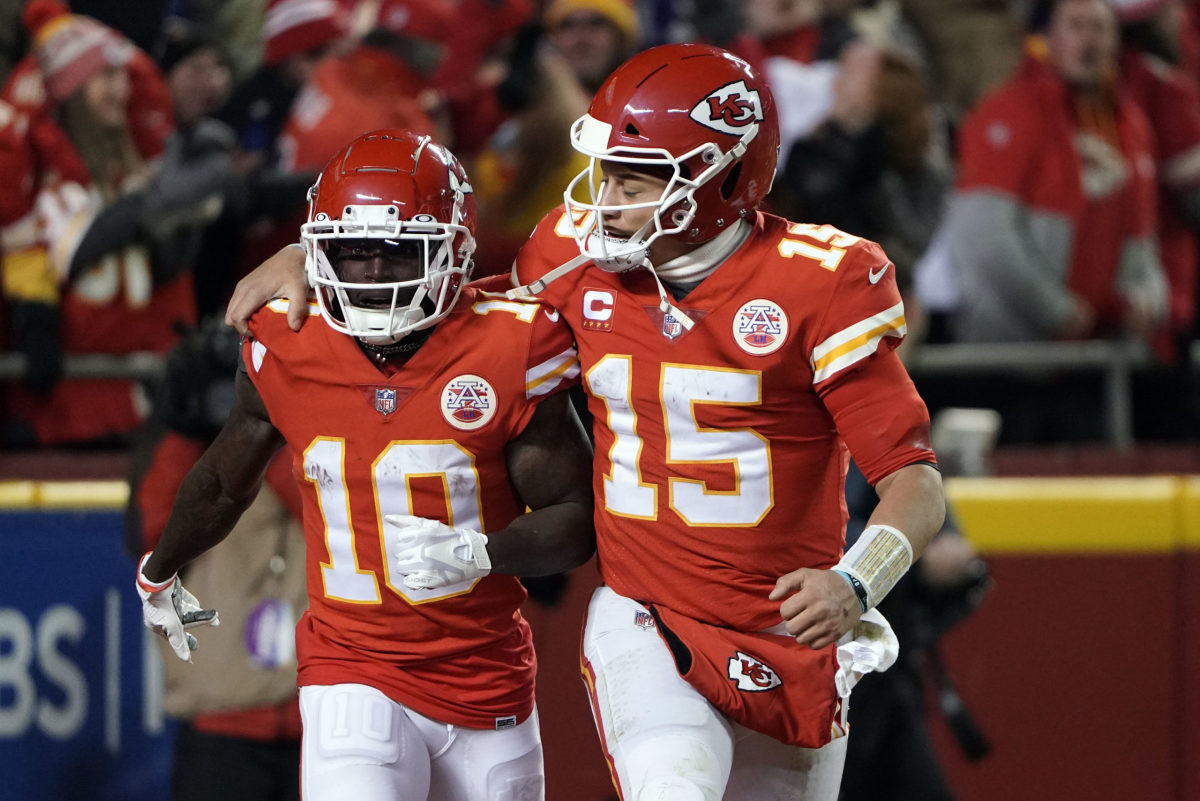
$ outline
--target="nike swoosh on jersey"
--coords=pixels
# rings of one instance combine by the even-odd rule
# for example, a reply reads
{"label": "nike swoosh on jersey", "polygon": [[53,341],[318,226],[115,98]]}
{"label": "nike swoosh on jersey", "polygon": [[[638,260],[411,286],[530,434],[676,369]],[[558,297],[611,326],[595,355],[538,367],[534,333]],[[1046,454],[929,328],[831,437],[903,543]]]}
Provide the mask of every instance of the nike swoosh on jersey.
{"label": "nike swoosh on jersey", "polygon": [[558,322],[560,315],[556,308],[555,310],[544,309],[543,312],[548,319],[552,322]]}
{"label": "nike swoosh on jersey", "polygon": [[873,268],[868,270],[868,276],[869,282],[873,285],[878,283],[891,265],[890,261],[889,263],[885,264],[877,273]]}

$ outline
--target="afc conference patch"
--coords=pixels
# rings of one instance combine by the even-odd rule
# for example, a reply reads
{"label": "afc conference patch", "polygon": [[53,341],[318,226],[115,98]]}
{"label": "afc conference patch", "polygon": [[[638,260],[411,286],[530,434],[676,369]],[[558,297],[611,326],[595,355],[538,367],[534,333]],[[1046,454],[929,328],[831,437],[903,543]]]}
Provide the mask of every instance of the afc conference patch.
{"label": "afc conference patch", "polygon": [[788,334],[788,319],[782,308],[773,301],[759,298],[749,301],[741,306],[733,318],[732,331],[736,344],[744,351],[752,355],[767,355],[773,353],[783,346]]}
{"label": "afc conference patch", "polygon": [[493,387],[479,375],[465,374],[451,379],[444,387],[441,394],[441,409],[444,419],[452,426],[461,430],[472,430],[480,428],[495,416],[497,400]]}

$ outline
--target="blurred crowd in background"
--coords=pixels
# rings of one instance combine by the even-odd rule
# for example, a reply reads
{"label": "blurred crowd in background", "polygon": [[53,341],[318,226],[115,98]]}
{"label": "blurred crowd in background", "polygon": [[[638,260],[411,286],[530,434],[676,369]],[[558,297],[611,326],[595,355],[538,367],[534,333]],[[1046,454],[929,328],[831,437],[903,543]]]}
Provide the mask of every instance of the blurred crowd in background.
{"label": "blurred crowd in background", "polygon": [[[24,375],[0,383],[0,447],[126,446],[151,406],[153,389],[134,381],[63,376],[65,354],[165,352],[201,320],[219,314],[238,278],[296,235],[306,211],[306,189],[334,150],[360,132],[387,126],[426,131],[452,148],[468,168],[481,212],[476,276],[508,270],[513,254],[583,164],[566,134],[610,69],[641,48],[669,41],[709,41],[740,54],[767,74],[781,115],[784,142],[769,210],[805,223],[828,224],[881,243],[897,266],[912,342],[1013,342],[1129,338],[1145,343],[1157,367],[1139,385],[1139,437],[1193,437],[1200,429],[1193,396],[1200,183],[1200,2],[1189,0],[209,0],[0,1],[0,293],[0,348],[26,356]],[[1094,436],[1096,385],[1034,374],[1015,381],[917,383],[931,406],[999,406],[1009,442]]]}

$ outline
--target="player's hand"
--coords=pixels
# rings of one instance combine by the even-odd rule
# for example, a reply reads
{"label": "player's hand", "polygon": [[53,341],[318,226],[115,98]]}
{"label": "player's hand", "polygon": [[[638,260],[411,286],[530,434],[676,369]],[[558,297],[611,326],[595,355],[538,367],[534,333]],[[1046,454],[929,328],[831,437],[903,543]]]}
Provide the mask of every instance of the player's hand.
{"label": "player's hand", "polygon": [[146,578],[141,571],[149,553],[138,562],[137,591],[142,601],[144,625],[151,630],[165,637],[177,656],[184,661],[191,662],[191,651],[198,648],[197,639],[186,630],[202,625],[219,626],[219,619],[215,609],[203,609],[194,596],[183,587],[177,576],[173,577],[170,582],[155,583]]}
{"label": "player's hand", "polygon": [[794,636],[797,642],[818,649],[835,642],[858,622],[862,614],[858,599],[848,582],[832,570],[801,568],[779,578],[768,598],[781,601],[780,610],[787,631]]}
{"label": "player's hand", "polygon": [[395,537],[395,563],[403,577],[404,585],[410,589],[435,589],[480,578],[491,573],[491,564],[487,549],[487,536],[473,530],[452,528],[438,521],[407,515],[386,515],[383,520]]}
{"label": "player's hand", "polygon": [[307,316],[307,304],[309,289],[305,274],[305,253],[298,247],[288,245],[273,255],[238,282],[226,310],[225,322],[243,335],[248,334],[248,321],[261,306],[275,298],[286,298],[290,304],[287,316],[290,328],[294,331],[299,331]]}

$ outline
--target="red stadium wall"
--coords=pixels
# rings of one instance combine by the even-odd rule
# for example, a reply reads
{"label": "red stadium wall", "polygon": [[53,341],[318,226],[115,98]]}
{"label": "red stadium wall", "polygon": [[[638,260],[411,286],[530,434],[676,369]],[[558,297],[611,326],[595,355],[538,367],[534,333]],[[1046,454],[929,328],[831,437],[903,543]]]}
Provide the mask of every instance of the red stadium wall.
{"label": "red stadium wall", "polygon": [[976,615],[949,634],[942,651],[964,698],[995,747],[990,757],[974,765],[963,758],[935,713],[935,734],[953,789],[962,801],[1008,801],[1012,799],[1110,799],[1116,801],[1192,801],[1200,798],[1200,698],[1195,685],[1200,663],[1200,480],[1166,477],[1130,479],[1001,479],[949,482],[947,487],[963,531],[986,553],[996,586]]}

